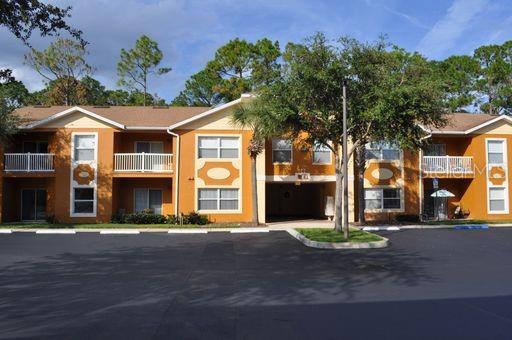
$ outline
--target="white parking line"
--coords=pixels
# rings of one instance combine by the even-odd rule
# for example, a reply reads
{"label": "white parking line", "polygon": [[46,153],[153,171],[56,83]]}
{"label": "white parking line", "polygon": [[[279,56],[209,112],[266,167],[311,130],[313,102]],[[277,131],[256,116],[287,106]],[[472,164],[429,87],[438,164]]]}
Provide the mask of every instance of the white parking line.
{"label": "white parking line", "polygon": [[400,231],[400,228],[396,226],[393,226],[389,227],[363,227],[362,230],[365,231],[382,231],[386,230],[387,231]]}
{"label": "white parking line", "polygon": [[0,234],[12,234],[12,230],[8,229],[0,229]]}
{"label": "white parking line", "polygon": [[229,232],[232,233],[268,233],[269,231],[269,229],[257,228],[241,228],[237,229],[233,229]]}
{"label": "white parking line", "polygon": [[74,230],[59,229],[55,230],[47,229],[42,229],[40,230],[36,230],[35,234],[76,234],[76,231]]}
{"label": "white parking line", "polygon": [[207,234],[208,232],[208,230],[170,230],[169,229],[168,234]]}
{"label": "white parking line", "polygon": [[126,235],[140,234],[140,231],[138,230],[102,230],[101,229],[100,234],[106,235],[104,234],[110,234],[121,235],[128,234]]}
{"label": "white parking line", "polygon": [[378,227],[363,227],[362,230],[365,231],[378,231],[381,229]]}

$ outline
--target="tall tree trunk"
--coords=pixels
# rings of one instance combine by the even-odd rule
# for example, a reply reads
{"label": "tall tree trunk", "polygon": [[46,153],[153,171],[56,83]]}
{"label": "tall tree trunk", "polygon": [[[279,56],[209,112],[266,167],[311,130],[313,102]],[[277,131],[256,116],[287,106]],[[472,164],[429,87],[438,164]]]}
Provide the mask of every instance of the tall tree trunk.
{"label": "tall tree trunk", "polygon": [[257,182],[257,172],[256,157],[251,157],[251,175],[252,197],[252,211],[253,209],[252,218],[252,224],[256,226],[257,225],[259,224],[258,213],[258,203]]}
{"label": "tall tree trunk", "polygon": [[365,143],[361,143],[363,144],[357,148],[357,160],[356,164],[357,166],[358,186],[358,219],[359,223],[365,223],[365,216],[364,211],[365,207],[364,190],[364,183],[365,161]]}
{"label": "tall tree trunk", "polygon": [[341,160],[339,156],[339,151],[335,156],[335,175],[336,179],[335,186],[335,214],[334,218],[335,224],[335,231],[340,232],[342,231],[342,188],[342,167]]}
{"label": "tall tree trunk", "polygon": [[144,85],[143,102],[143,106],[146,106],[147,88],[147,76],[148,75],[144,74]]}

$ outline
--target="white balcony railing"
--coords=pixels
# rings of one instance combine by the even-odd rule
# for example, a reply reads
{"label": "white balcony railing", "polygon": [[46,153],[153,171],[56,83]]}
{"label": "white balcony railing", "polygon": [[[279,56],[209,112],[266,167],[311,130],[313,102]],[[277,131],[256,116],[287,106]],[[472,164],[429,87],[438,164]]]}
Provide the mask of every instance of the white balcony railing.
{"label": "white balcony railing", "polygon": [[14,171],[37,172],[43,172],[54,171],[54,154],[44,153],[6,153],[4,156],[4,171]]}
{"label": "white balcony railing", "polygon": [[117,153],[114,155],[115,171],[122,172],[172,172],[172,160],[173,154],[144,153]]}
{"label": "white balcony railing", "polygon": [[423,156],[423,168],[424,172],[429,173],[461,174],[462,173],[473,173],[473,157],[463,156]]}

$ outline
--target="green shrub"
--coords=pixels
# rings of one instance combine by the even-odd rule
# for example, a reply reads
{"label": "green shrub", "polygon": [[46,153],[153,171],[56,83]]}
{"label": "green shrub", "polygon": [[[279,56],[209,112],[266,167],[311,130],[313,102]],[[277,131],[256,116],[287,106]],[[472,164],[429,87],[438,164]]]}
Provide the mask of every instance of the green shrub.
{"label": "green shrub", "polygon": [[[180,225],[180,218],[174,215],[169,215],[165,216],[153,213],[152,210],[144,210],[144,211],[136,213],[129,214],[119,213],[112,215],[111,219],[111,223],[122,224],[161,224]],[[188,225],[192,224],[197,225],[205,225],[209,223],[207,216],[199,214],[195,212],[190,212],[192,213],[182,215],[182,222],[184,225]]]}
{"label": "green shrub", "polygon": [[191,212],[187,215],[186,215],[188,224],[205,225],[209,223],[208,217],[205,215],[201,215],[195,212]]}
{"label": "green shrub", "polygon": [[403,214],[395,216],[395,220],[398,222],[419,222],[419,216],[414,214]]}

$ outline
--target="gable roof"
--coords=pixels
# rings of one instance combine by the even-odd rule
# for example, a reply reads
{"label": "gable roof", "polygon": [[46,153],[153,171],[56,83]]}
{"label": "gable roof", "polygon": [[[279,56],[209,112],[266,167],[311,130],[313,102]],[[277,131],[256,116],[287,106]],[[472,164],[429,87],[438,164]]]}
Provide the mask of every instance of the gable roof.
{"label": "gable roof", "polygon": [[26,129],[32,129],[76,112],[80,112],[84,114],[104,122],[122,129],[167,129],[169,126],[198,115],[209,110],[209,107],[173,107],[107,106],[31,106],[17,109],[16,113],[25,120],[25,125],[21,128]]}
{"label": "gable roof", "polygon": [[212,108],[209,110],[189,118],[185,120],[181,121],[169,126],[169,130],[172,130],[178,127],[180,127],[192,122],[203,118],[211,115],[228,108],[235,106],[244,101],[253,97],[253,94],[242,94],[240,98],[219,106]]}
{"label": "gable roof", "polygon": [[448,115],[448,122],[446,126],[439,128],[429,128],[428,131],[432,134],[470,134],[484,127],[499,121],[504,120],[512,122],[512,118],[508,116],[502,115],[499,116],[479,113],[453,113]]}

